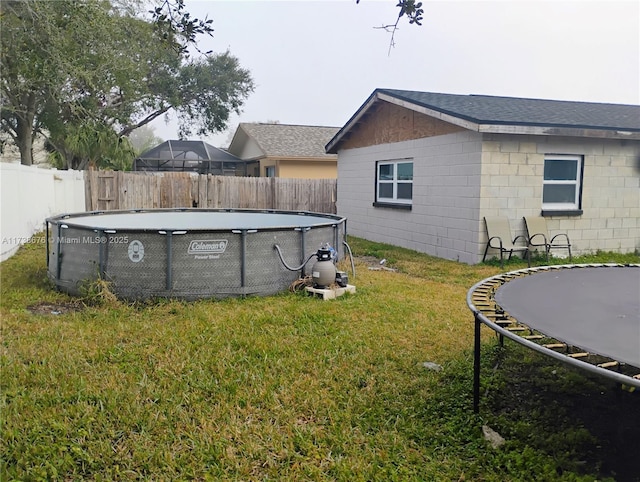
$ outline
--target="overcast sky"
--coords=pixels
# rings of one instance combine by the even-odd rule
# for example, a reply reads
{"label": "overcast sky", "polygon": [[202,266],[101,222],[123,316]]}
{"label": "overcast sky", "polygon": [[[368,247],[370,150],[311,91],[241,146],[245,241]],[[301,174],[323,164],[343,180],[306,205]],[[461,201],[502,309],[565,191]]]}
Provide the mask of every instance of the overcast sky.
{"label": "overcast sky", "polygon": [[[281,123],[342,127],[377,87],[457,94],[472,94],[631,104],[640,104],[640,0],[500,1],[423,0],[424,17],[423,26],[410,25],[402,20],[395,36],[395,47],[389,50],[390,34],[376,27],[395,22],[398,12],[395,0],[348,0],[292,1],[186,0],[186,8],[196,17],[214,19],[214,38],[201,37],[200,49],[222,52],[228,49],[252,75],[257,87],[245,104],[242,115],[232,117],[229,130],[234,131],[238,123],[277,121]],[[176,124],[157,120],[153,125],[156,135],[166,140],[177,138]],[[226,147],[230,138],[228,132],[202,138],[219,147]]]}

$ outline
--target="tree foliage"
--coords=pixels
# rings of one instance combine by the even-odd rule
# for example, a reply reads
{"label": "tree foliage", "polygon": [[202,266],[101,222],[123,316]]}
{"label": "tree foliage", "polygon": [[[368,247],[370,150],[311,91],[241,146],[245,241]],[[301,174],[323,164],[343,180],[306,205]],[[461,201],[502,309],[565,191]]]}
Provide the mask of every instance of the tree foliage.
{"label": "tree foliage", "polygon": [[136,156],[162,143],[165,140],[156,135],[154,127],[148,124],[134,130],[128,137],[134,149]]}
{"label": "tree foliage", "polygon": [[[408,20],[409,24],[422,25],[424,10],[422,7],[422,2],[416,2],[416,0],[398,0],[397,6],[399,10],[398,16],[393,24],[388,24],[377,27],[385,30],[391,32],[390,49],[395,46],[395,34],[399,27],[398,26],[400,22],[404,17]],[[360,0],[356,0],[356,4],[360,4]]]}
{"label": "tree foliage", "polygon": [[163,16],[157,8],[154,20],[145,20],[133,0],[117,4],[104,0],[60,0],[53,2],[38,0],[3,1],[0,19],[2,85],[2,106],[1,127],[19,147],[23,164],[31,164],[31,146],[36,133],[44,134],[61,167],[81,169],[91,165],[126,166],[126,159],[132,160],[131,146],[124,138],[137,128],[172,110],[179,115],[181,135],[202,134],[224,130],[231,112],[239,113],[247,97],[253,90],[253,82],[250,75],[229,52],[219,54],[203,53],[192,59],[187,48],[200,33],[212,33],[209,21],[192,20],[180,0],[176,2],[163,1],[158,8],[172,8],[173,16]]}
{"label": "tree foliage", "polygon": [[407,17],[410,24],[422,25],[420,24],[423,19],[424,10],[422,7],[422,2],[417,2],[417,4],[415,0],[400,0],[397,5],[400,9],[398,19],[402,18],[403,16]]}
{"label": "tree foliage", "polygon": [[64,149],[56,148],[50,141],[47,145],[51,152],[50,157],[53,165],[59,168],[64,168],[70,166],[78,168],[82,168],[89,164],[96,166],[118,170],[126,170],[130,168],[135,152],[128,138],[119,136],[113,129],[88,121],[75,126],[74,130],[69,130],[66,136],[57,140]]}
{"label": "tree foliage", "polygon": [[185,7],[184,0],[161,0],[157,6],[149,12],[152,16],[153,20],[153,24],[164,40],[172,39],[174,49],[182,53],[188,53],[188,47],[192,45],[197,47],[197,36],[204,35],[212,36],[214,31],[212,24],[213,20],[206,18],[204,19],[192,18],[190,14]]}

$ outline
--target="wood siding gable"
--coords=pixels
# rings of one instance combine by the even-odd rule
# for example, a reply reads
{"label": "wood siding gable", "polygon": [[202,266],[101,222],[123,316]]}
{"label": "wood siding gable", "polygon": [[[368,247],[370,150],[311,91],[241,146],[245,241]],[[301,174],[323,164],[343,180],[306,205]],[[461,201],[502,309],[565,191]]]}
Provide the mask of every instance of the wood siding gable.
{"label": "wood siding gable", "polygon": [[346,149],[365,147],[449,134],[462,131],[463,128],[387,102],[378,101],[350,131],[347,138],[343,142],[341,148]]}

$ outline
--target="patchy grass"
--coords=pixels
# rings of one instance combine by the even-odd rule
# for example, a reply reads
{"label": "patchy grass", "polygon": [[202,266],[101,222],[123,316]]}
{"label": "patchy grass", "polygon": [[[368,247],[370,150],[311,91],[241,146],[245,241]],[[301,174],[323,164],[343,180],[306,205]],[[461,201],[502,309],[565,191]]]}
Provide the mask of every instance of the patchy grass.
{"label": "patchy grass", "polygon": [[[184,302],[171,300],[127,304],[110,298],[107,286],[93,286],[82,301],[54,291],[46,279],[44,246],[28,245],[0,267],[2,331],[1,358],[1,480],[337,480],[348,481],[467,480],[501,481],[540,480],[633,480],[640,422],[638,396],[569,370],[511,344],[500,351],[488,329],[484,336],[483,398],[480,416],[471,411],[473,320],[464,300],[469,286],[502,270],[495,264],[468,266],[377,243],[350,239],[355,255],[385,258],[398,272],[368,270],[364,263],[357,261],[356,294],[325,302],[296,292],[271,297]],[[488,424],[508,440],[499,450],[490,449],[481,436],[481,425]],[[33,306],[73,306],[68,310],[33,310]],[[436,362],[444,368],[433,372],[422,367],[425,361]],[[523,260],[512,260],[505,269],[525,268]],[[581,261],[599,262],[612,255],[601,254]],[[617,262],[638,262],[637,256],[616,257]]]}

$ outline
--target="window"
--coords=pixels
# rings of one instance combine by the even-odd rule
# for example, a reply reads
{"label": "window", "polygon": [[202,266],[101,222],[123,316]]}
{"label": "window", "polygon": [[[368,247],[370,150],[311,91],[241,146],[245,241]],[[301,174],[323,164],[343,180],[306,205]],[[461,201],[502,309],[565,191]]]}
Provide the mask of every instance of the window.
{"label": "window", "polygon": [[581,202],[582,156],[556,155],[546,155],[544,163],[544,173],[543,184],[542,205],[543,211],[579,211]]}
{"label": "window", "polygon": [[401,204],[410,206],[412,202],[413,180],[413,161],[401,160],[399,161],[381,161],[377,163],[376,186],[376,203],[383,204]]}
{"label": "window", "polygon": [[275,166],[268,166],[266,167],[265,168],[265,177],[275,177]]}

